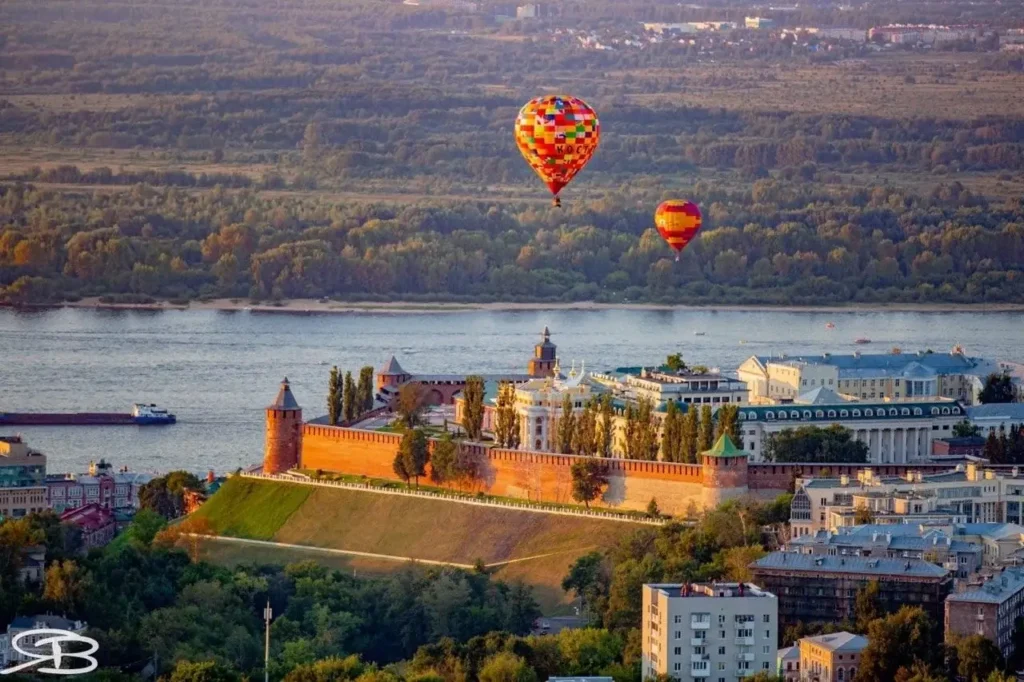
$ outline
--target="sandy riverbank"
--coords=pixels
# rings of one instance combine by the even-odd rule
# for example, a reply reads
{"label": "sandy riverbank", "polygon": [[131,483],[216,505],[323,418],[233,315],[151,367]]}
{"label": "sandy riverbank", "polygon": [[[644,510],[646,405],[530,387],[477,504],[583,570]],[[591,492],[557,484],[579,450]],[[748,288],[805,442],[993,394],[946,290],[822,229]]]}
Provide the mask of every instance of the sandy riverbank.
{"label": "sandy riverbank", "polygon": [[203,302],[196,301],[184,306],[161,302],[150,304],[117,304],[103,303],[97,298],[85,298],[77,302],[63,304],[67,307],[110,309],[151,310],[207,310],[289,314],[354,313],[391,313],[395,314],[486,311],[599,310],[650,310],[661,311],[684,310],[709,310],[838,313],[863,312],[917,312],[938,313],[961,312],[1024,312],[1024,304],[853,304],[845,306],[706,305],[701,306],[636,303],[599,303],[590,301],[563,303],[525,303],[503,302],[488,303],[352,302],[323,301],[312,299],[287,300],[278,305],[255,304],[243,299],[219,299]]}

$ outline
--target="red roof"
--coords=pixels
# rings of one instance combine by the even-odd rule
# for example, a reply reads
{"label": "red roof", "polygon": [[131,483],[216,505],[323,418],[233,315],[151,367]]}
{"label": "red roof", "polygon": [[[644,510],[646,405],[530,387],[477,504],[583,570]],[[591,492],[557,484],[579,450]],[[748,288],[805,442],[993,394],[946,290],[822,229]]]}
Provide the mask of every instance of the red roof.
{"label": "red roof", "polygon": [[100,529],[114,522],[113,511],[102,507],[97,503],[90,503],[81,507],[63,512],[61,515],[61,521],[72,523],[81,527],[85,530],[92,531]]}

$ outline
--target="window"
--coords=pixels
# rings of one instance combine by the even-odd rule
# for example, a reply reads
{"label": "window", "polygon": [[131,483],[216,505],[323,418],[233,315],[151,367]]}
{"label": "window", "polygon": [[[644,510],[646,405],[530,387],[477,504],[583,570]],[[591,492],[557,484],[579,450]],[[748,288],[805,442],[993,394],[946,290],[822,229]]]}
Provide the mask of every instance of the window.
{"label": "window", "polygon": [[839,682],[843,682],[844,678],[844,669],[840,667],[840,668],[837,669],[837,679]]}
{"label": "window", "polygon": [[849,416],[849,411],[844,409],[845,410],[840,410],[840,417],[845,418]]}
{"label": "window", "polygon": [[674,623],[678,624],[682,623],[682,616],[680,615],[675,615],[674,618]]}
{"label": "window", "polygon": [[676,671],[680,671],[681,669],[681,663],[677,662],[676,661],[673,665],[673,669]]}
{"label": "window", "polygon": [[766,623],[770,623],[770,614],[764,614],[763,617],[763,622]]}
{"label": "window", "polygon": [[764,633],[764,638],[766,639],[770,639],[771,637],[771,635],[770,630],[765,630]]}
{"label": "window", "polygon": [[725,655],[726,653],[726,649],[724,646],[720,646],[718,650],[718,654],[721,655]]}
{"label": "window", "polygon": [[682,648],[680,647],[674,647],[674,655],[678,655],[677,656],[682,654]]}
{"label": "window", "polygon": [[725,623],[725,615],[720,614],[718,617],[718,623],[721,624]]}
{"label": "window", "polygon": [[682,631],[674,631],[674,640],[678,640],[682,639],[681,632]]}
{"label": "window", "polygon": [[762,669],[764,670],[768,670],[769,668],[769,664],[767,661],[762,663]]}
{"label": "window", "polygon": [[763,647],[763,653],[766,654],[770,653],[769,649],[771,648],[767,645],[766,645],[764,646]]}

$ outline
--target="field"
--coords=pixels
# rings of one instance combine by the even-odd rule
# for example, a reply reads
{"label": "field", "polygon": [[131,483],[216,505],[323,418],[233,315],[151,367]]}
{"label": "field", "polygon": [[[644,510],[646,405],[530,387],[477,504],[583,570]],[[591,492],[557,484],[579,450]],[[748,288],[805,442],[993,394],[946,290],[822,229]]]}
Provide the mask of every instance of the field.
{"label": "field", "polygon": [[228,565],[252,561],[279,563],[310,559],[341,569],[370,573],[386,572],[408,566],[401,558],[449,562],[468,566],[482,560],[502,580],[521,580],[534,587],[538,600],[547,612],[563,612],[568,600],[559,585],[575,557],[612,544],[641,526],[632,524],[481,507],[434,500],[232,478],[198,512],[222,535],[393,556],[395,561],[358,557],[350,557],[286,548],[247,547],[215,540],[204,543],[204,557]]}

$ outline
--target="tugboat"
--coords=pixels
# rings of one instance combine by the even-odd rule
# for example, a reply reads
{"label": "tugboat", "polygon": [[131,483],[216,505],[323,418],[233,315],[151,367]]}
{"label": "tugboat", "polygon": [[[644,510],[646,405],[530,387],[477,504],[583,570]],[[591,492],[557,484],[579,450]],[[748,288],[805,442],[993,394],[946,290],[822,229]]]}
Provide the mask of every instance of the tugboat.
{"label": "tugboat", "polygon": [[172,424],[176,423],[176,418],[174,414],[168,413],[166,409],[160,408],[153,404],[143,404],[135,403],[133,407],[131,414],[134,423],[138,425],[153,425]]}
{"label": "tugboat", "polygon": [[854,343],[860,345],[867,344],[871,343],[871,340],[867,338],[863,337],[856,339]]}

